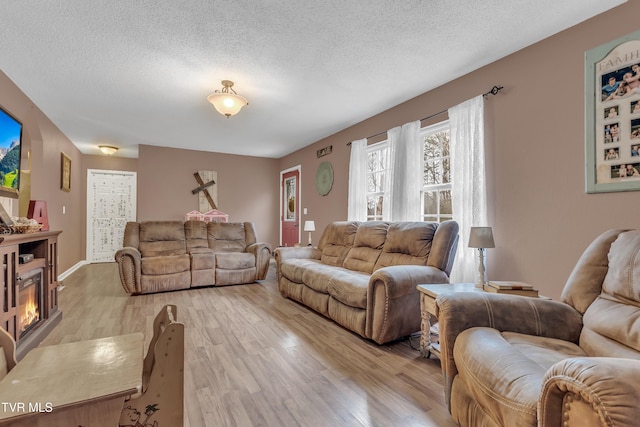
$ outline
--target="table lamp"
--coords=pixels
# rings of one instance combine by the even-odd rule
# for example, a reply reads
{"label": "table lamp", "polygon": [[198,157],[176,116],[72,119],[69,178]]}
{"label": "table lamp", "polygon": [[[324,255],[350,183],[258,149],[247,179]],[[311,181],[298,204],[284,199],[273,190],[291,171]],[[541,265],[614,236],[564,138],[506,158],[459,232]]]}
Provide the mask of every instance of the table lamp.
{"label": "table lamp", "polygon": [[303,231],[308,232],[309,232],[309,234],[308,245],[311,246],[312,244],[311,232],[315,231],[315,224],[313,220],[309,220],[304,222],[304,226]]}
{"label": "table lamp", "polygon": [[476,287],[482,288],[487,283],[485,251],[486,248],[494,248],[495,246],[491,227],[471,227],[468,245],[468,247],[478,249],[479,262],[477,278],[476,279]]}

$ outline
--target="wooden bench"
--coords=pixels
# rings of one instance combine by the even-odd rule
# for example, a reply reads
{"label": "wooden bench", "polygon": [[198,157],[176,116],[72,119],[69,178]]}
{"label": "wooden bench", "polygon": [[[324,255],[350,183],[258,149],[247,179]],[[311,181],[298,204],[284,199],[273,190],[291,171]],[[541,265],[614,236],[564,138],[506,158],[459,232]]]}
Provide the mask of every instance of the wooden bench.
{"label": "wooden bench", "polygon": [[184,396],[184,325],[176,321],[177,317],[177,307],[173,305],[166,305],[154,319],[153,334],[143,365],[142,382],[143,386],[140,394],[133,396],[124,403],[119,423],[120,426],[151,425],[161,427],[183,427]]}

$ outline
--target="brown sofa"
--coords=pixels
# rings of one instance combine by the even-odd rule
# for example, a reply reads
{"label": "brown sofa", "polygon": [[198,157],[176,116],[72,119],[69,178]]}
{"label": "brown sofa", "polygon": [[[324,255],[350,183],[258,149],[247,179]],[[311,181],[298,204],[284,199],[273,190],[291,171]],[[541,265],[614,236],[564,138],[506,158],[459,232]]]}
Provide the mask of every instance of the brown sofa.
{"label": "brown sofa", "polygon": [[444,374],[446,400],[455,421],[462,426],[634,426],[640,423],[640,231],[611,230],[600,235],[584,252],[566,283],[559,301],[483,293],[452,293],[440,295],[436,300],[436,308],[439,319],[442,369]]}
{"label": "brown sofa", "polygon": [[275,252],[279,290],[283,296],[299,302],[328,317],[344,327],[380,344],[403,337],[420,330],[421,321],[419,296],[415,285],[426,283],[448,283],[458,238],[458,224],[451,220],[440,224],[424,222],[404,222],[392,223],[376,221],[359,223],[342,221],[330,224],[323,232],[317,247],[277,248]]}
{"label": "brown sofa", "polygon": [[183,289],[194,287],[215,285],[216,286],[251,283],[265,278],[267,273],[272,250],[269,244],[257,242],[255,228],[252,222],[229,223],[194,221],[144,221],[127,223],[125,228],[123,248],[116,252],[115,259],[119,267],[121,282],[126,292],[133,294],[141,294]]}

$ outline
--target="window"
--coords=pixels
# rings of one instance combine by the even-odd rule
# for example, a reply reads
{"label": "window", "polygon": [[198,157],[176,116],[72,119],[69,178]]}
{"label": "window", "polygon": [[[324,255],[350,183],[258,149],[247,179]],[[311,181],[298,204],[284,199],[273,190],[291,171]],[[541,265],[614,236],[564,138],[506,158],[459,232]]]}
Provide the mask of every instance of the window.
{"label": "window", "polygon": [[423,220],[440,222],[452,219],[452,214],[450,162],[450,139],[449,122],[444,122],[421,129],[421,136],[424,141],[424,150],[423,154],[424,164],[423,187]]}
{"label": "window", "polygon": [[[440,222],[452,219],[452,205],[451,194],[452,188],[450,170],[450,139],[449,122],[445,121],[420,130],[420,137],[423,142],[423,183],[421,193],[423,209],[421,217],[423,221],[431,221]],[[367,164],[366,168],[367,190],[367,221],[384,220],[383,212],[388,215],[386,204],[390,203],[390,183],[392,171],[389,142],[385,140],[367,147]]]}
{"label": "window", "polygon": [[383,220],[383,211],[384,203],[389,200],[389,174],[391,174],[389,156],[389,148],[387,140],[367,147],[367,221]]}

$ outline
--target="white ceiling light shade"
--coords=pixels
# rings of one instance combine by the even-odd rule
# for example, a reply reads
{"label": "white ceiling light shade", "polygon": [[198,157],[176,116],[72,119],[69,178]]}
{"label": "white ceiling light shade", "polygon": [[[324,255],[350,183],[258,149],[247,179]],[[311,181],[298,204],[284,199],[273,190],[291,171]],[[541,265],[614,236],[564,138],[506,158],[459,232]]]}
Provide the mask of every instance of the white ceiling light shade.
{"label": "white ceiling light shade", "polygon": [[233,115],[237,114],[245,105],[248,105],[248,101],[243,97],[237,94],[231,87],[235,84],[229,80],[223,80],[222,83],[223,87],[220,91],[216,90],[213,94],[209,95],[207,99],[215,108],[218,112],[224,115],[228,118]]}
{"label": "white ceiling light shade", "polygon": [[99,145],[98,147],[102,153],[109,156],[114,154],[118,151],[118,147],[107,145]]}

